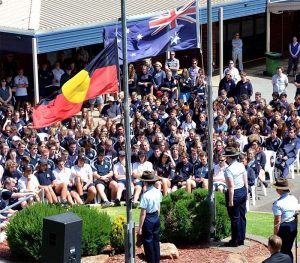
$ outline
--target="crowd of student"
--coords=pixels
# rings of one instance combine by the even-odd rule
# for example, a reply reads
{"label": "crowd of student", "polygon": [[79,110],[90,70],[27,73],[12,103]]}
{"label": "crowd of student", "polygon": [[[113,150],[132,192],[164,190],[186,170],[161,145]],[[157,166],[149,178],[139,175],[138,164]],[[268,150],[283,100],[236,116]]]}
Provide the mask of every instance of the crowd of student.
{"label": "crowd of student", "polygon": [[[129,64],[129,74],[131,141],[131,164],[126,163],[125,142],[123,119],[123,92],[109,96],[100,96],[89,102],[90,108],[84,107],[79,115],[45,128],[36,130],[32,128],[32,106],[27,97],[28,80],[20,68],[16,77],[2,78],[2,88],[0,88],[1,117],[0,150],[0,174],[2,186],[1,204],[3,208],[30,194],[30,198],[13,209],[21,209],[31,202],[40,201],[41,189],[49,203],[77,204],[92,203],[100,197],[103,206],[120,205],[126,182],[126,165],[132,165],[132,190],[134,207],[138,206],[144,184],[138,179],[144,171],[153,171],[161,178],[155,185],[165,195],[179,188],[184,188],[189,192],[198,187],[208,188],[208,178],[207,149],[208,146],[207,87],[205,72],[198,65],[197,59],[191,59],[191,67],[180,70],[180,64],[173,51],[163,65],[159,60],[153,64],[151,59],[146,59],[139,71],[133,64]],[[252,101],[253,87],[246,73],[237,69],[231,60],[224,72],[225,77],[220,81],[218,95],[213,104],[214,115],[213,158],[215,166],[213,179],[215,190],[224,191],[226,187],[224,172],[227,165],[222,154],[226,145],[235,147],[242,152],[240,159],[247,169],[249,186],[255,184],[258,180],[267,187],[264,170],[267,160],[263,150],[271,150],[277,152],[277,158],[273,161],[283,177],[287,176],[289,167],[295,160],[300,144],[300,96],[297,91],[294,103],[288,103],[285,91],[287,84],[280,67],[273,79],[273,92],[272,99],[262,98],[260,92],[256,92]],[[65,71],[58,70],[62,62],[56,62],[53,70],[48,69],[48,64],[44,63],[40,70],[40,81],[49,90],[55,91],[70,77],[87,61],[79,58],[87,53],[78,54],[79,63],[71,62],[65,66]],[[99,118],[93,118],[94,104],[99,109]],[[297,75],[295,86],[300,87]]]}

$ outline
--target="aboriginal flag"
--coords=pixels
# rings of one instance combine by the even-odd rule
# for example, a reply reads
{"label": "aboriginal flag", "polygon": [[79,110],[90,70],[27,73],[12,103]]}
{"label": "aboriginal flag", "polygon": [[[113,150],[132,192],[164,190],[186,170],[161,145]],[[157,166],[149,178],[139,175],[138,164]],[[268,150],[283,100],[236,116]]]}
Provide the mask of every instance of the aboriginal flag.
{"label": "aboriginal flag", "polygon": [[50,101],[45,105],[38,105],[34,107],[33,114],[33,124],[34,128],[41,128],[46,127],[54,123],[70,117],[78,113],[81,109],[82,105],[85,100],[91,99],[102,94],[114,93],[118,92],[118,58],[116,42],[112,42],[102,51],[82,70],[62,86],[61,93],[54,99]]}

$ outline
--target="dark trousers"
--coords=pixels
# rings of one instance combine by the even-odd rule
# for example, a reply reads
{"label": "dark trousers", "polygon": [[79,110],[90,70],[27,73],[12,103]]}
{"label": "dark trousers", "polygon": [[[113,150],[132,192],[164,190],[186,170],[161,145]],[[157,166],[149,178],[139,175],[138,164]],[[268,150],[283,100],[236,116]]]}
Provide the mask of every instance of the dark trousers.
{"label": "dark trousers", "polygon": [[[282,159],[277,159],[275,163],[276,167],[277,168],[281,170],[282,172],[282,173],[281,177],[286,178],[287,178],[287,177],[289,173],[289,168],[294,162],[296,158],[290,158],[285,161],[281,160]],[[285,162],[284,166],[283,164],[282,166],[282,162]]]}
{"label": "dark trousers", "polygon": [[143,245],[147,263],[159,263],[160,261],[160,246],[159,242],[160,232],[160,221],[159,217],[158,212],[150,214],[147,214],[143,225],[142,231]]}
{"label": "dark trousers", "polygon": [[293,71],[296,72],[299,60],[299,59],[298,55],[296,58],[294,58],[290,56],[289,55],[288,66],[287,74],[288,76],[291,71],[293,67]]}
{"label": "dark trousers", "polygon": [[247,195],[246,188],[244,187],[239,189],[234,190],[233,205],[233,207],[229,207],[228,204],[229,200],[228,191],[226,193],[226,202],[228,214],[230,218],[231,222],[231,240],[234,242],[244,241],[245,239],[246,227],[246,207]]}
{"label": "dark trousers", "polygon": [[296,219],[291,222],[282,223],[277,234],[282,239],[282,243],[281,252],[290,256],[293,263],[293,256],[292,249],[294,241],[297,235],[297,221]]}

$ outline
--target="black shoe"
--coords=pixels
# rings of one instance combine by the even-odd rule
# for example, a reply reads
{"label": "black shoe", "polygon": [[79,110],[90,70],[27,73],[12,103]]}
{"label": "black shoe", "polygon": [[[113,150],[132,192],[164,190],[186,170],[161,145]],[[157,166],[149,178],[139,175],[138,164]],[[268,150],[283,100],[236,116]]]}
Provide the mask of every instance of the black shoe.
{"label": "black shoe", "polygon": [[115,199],[114,204],[115,202],[115,206],[121,206],[120,201],[119,199]]}
{"label": "black shoe", "polygon": [[268,183],[264,181],[263,184],[265,187],[266,188],[268,188]]}
{"label": "black shoe", "polygon": [[229,242],[225,242],[224,245],[224,247],[238,247],[239,246],[237,241],[234,241],[230,240]]}
{"label": "black shoe", "polygon": [[244,239],[243,241],[239,241],[237,242],[239,246],[245,245],[244,244]]}

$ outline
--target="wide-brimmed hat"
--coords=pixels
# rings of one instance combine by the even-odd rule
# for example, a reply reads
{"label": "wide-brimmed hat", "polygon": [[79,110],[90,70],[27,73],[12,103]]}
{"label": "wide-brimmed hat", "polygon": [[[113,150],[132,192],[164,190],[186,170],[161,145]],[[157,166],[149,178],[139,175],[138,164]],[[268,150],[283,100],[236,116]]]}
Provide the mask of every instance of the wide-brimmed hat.
{"label": "wide-brimmed hat", "polygon": [[293,183],[292,183],[287,179],[278,179],[272,186],[273,188],[283,190],[288,190],[292,188],[293,187]]}
{"label": "wide-brimmed hat", "polygon": [[230,157],[239,156],[240,154],[240,152],[234,147],[227,147],[224,149],[224,153],[220,156],[225,157]]}
{"label": "wide-brimmed hat", "polygon": [[144,171],[142,175],[142,176],[139,177],[139,180],[147,182],[154,182],[160,180],[160,178],[159,177],[155,175],[153,171]]}

